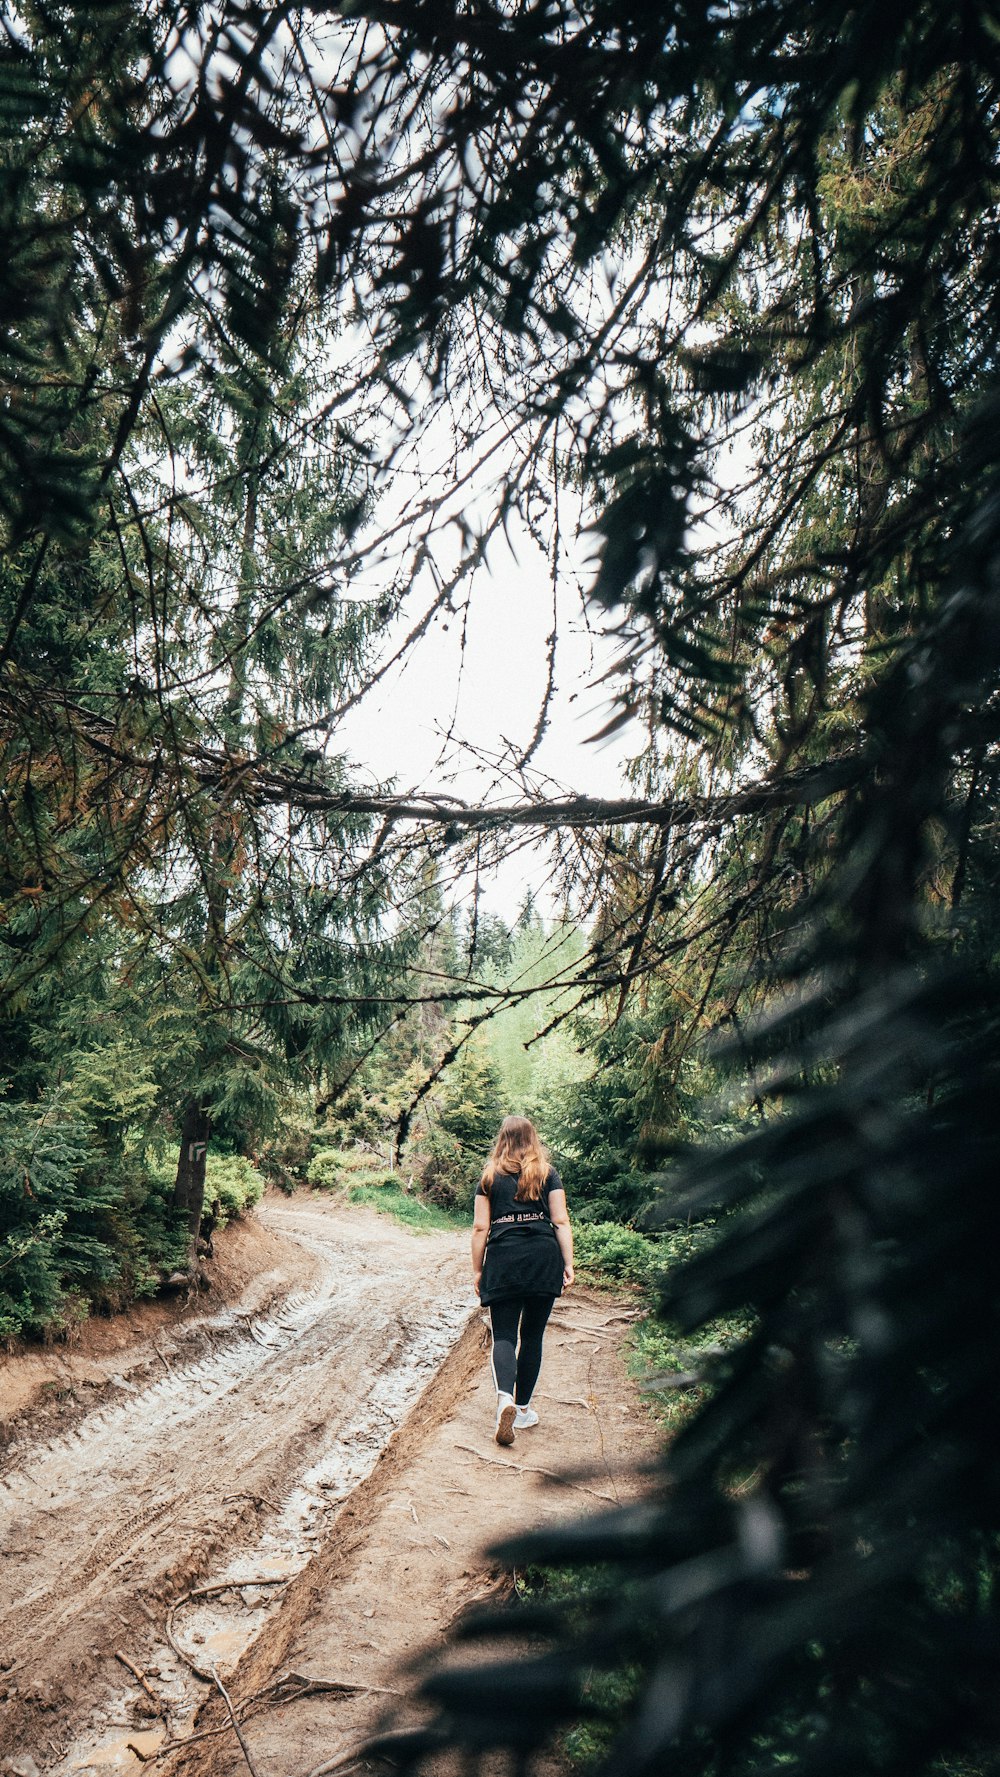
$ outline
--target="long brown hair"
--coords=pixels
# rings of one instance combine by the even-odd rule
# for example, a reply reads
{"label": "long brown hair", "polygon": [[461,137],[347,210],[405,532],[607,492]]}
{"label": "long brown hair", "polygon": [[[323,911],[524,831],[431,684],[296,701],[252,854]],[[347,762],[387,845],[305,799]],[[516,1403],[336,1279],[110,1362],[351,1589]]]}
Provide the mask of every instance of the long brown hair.
{"label": "long brown hair", "polygon": [[519,1178],[515,1199],[536,1201],[540,1198],[550,1167],[549,1157],[532,1123],[526,1117],[509,1116],[504,1120],[483,1171],[482,1183],[487,1196],[497,1175],[513,1176]]}

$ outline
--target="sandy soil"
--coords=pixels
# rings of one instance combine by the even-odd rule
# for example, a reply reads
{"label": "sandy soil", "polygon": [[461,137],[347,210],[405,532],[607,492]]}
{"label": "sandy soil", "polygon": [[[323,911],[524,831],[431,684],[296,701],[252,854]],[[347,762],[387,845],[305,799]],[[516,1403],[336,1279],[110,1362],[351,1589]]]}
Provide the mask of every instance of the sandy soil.
{"label": "sandy soil", "polygon": [[[229,1307],[208,1302],[132,1324],[130,1344],[12,1359],[0,1375],[0,1405],[35,1397],[0,1461],[0,1772],[65,1777],[90,1771],[216,1777],[248,1771],[230,1729],[163,1757],[165,1746],[227,1720],[211,1674],[220,1675],[236,1704],[271,1686],[249,1713],[245,1732],[262,1777],[296,1777],[369,1730],[394,1698],[402,1665],[424,1646],[440,1645],[448,1625],[467,1604],[510,1581],[482,1551],[486,1538],[623,1497],[633,1489],[632,1463],[652,1450],[656,1435],[625,1375],[619,1348],[631,1306],[579,1291],[557,1305],[536,1402],[543,1422],[505,1452],[492,1441],[492,1392],[482,1320],[470,1295],[464,1235],[415,1236],[361,1210],[345,1211],[321,1195],[270,1202],[222,1256],[230,1287],[244,1285]],[[289,1670],[334,1681],[341,1688],[286,1701],[289,1686],[273,1687]],[[37,1396],[55,1381],[69,1392],[53,1407]],[[94,1405],[85,1404],[90,1365],[112,1380],[93,1379]],[[31,1387],[18,1366],[36,1366]]]}

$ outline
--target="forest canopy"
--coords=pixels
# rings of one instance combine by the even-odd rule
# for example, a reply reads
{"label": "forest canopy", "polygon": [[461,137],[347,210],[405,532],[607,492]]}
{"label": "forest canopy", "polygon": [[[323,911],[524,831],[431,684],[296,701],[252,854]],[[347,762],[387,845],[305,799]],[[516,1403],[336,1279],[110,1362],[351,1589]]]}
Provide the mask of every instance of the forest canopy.
{"label": "forest canopy", "polygon": [[[532,1757],[560,1723],[606,1708],[610,1770],[904,1772],[995,1768],[997,1471],[989,1440],[998,1352],[995,1294],[998,537],[997,20],[987,4],[526,4],[183,5],[115,3],[7,9],[0,52],[3,192],[0,663],[0,958],[10,1326],[44,1322],[61,1289],[134,1239],[133,1283],[198,1234],[208,1146],[251,1128],[262,1143],[292,1090],[339,1102],[411,1019],[412,1094],[392,1107],[404,1132],[432,1077],[450,1081],[436,1133],[439,1180],[495,1089],[480,1033],[518,994],[477,930],[450,931],[441,877],[483,865],[513,831],[548,831],[581,944],[551,1014],[602,1053],[602,1091],[566,1130],[644,1205],[660,1183],[659,1218],[719,1216],[718,1236],[665,1280],[661,1309],[687,1331],[736,1313],[752,1327],[669,1452],[647,1508],[537,1540],[531,1554],[610,1574],[529,1666],[532,1705],[515,1721],[502,1706],[504,1671],[480,1664],[430,1677],[437,1722],[394,1755],[418,1763],[446,1742]],[[338,724],[382,670],[377,640],[405,609],[411,639],[470,599],[491,538],[515,520],[546,542],[564,490],[581,505],[595,551],[590,600],[620,634],[615,717],[641,735],[629,798],[545,798],[530,769],[549,703],[496,804],[478,807],[354,782],[338,750]],[[689,1100],[728,1067],[747,1115],[679,1158],[671,1144],[703,1132]],[[405,475],[412,490],[388,536],[370,522],[380,491]],[[144,1156],[154,1130],[180,1154],[170,1189]],[[595,1702],[593,1673],[631,1672],[626,1700]],[[425,474],[421,454],[446,429],[444,472]]]}

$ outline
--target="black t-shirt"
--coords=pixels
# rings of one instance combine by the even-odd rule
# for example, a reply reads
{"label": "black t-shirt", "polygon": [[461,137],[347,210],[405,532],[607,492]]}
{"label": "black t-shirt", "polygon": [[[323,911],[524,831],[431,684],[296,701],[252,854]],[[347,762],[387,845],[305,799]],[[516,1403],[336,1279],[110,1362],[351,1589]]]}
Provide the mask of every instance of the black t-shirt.
{"label": "black t-shirt", "polygon": [[538,1199],[534,1200],[516,1198],[519,1181],[517,1176],[498,1174],[494,1179],[488,1193],[480,1181],[475,1195],[486,1197],[490,1210],[491,1237],[508,1228],[526,1232],[536,1227],[550,1227],[549,1199],[552,1191],[562,1189],[561,1179],[556,1171],[550,1168]]}
{"label": "black t-shirt", "polygon": [[517,1200],[518,1179],[510,1175],[497,1175],[488,1193],[480,1183],[476,1195],[487,1198],[491,1220],[480,1287],[480,1300],[486,1307],[505,1298],[537,1296],[554,1299],[563,1289],[564,1263],[555,1228],[548,1211],[552,1190],[562,1190],[560,1176],[550,1168],[538,1200]]}

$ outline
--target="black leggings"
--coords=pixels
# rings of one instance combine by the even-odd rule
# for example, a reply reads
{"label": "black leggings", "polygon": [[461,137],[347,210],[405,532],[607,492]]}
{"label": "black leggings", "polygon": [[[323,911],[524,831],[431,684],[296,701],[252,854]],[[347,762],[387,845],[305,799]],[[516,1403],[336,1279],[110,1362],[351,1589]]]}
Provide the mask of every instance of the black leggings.
{"label": "black leggings", "polygon": [[544,1330],[555,1300],[554,1296],[507,1297],[490,1304],[493,1344],[492,1362],[498,1392],[514,1395],[519,1406],[528,1406],[540,1370]]}

